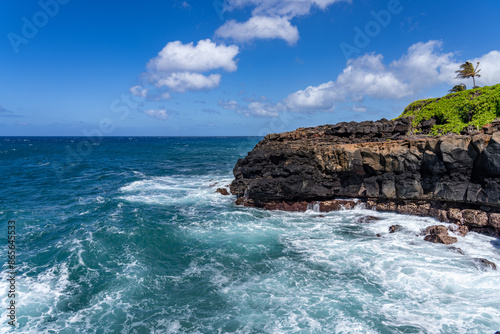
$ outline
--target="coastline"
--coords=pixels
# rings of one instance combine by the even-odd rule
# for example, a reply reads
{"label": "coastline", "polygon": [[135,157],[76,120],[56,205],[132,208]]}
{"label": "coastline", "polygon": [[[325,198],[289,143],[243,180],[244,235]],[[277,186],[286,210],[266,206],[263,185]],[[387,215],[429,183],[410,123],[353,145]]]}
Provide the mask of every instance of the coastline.
{"label": "coastline", "polygon": [[457,135],[453,134],[438,136],[417,136],[410,134],[412,129],[411,118],[389,120],[342,123],[311,128],[302,128],[288,133],[267,135],[244,159],[240,159],[233,170],[235,178],[230,187],[232,194],[237,196],[236,204],[273,210],[302,211],[317,203],[321,211],[337,210],[343,207],[352,207],[352,201],[339,199],[356,199],[364,203],[366,208],[413,215],[433,217],[443,222],[456,224],[463,229],[500,237],[500,122],[494,122],[475,132]]}

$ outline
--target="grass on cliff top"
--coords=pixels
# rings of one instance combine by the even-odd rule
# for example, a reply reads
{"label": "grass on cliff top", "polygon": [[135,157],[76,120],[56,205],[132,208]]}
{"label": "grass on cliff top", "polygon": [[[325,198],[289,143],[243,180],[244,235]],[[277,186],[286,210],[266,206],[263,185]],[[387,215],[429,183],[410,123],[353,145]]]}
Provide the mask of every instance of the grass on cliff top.
{"label": "grass on cliff top", "polygon": [[475,129],[480,128],[486,124],[490,123],[495,119],[500,117],[500,84],[492,86],[487,86],[449,94],[441,98],[434,98],[416,101],[407,106],[404,111],[398,118],[404,117],[413,116],[413,127],[418,128],[418,124],[433,117],[436,121],[436,125],[432,126],[431,133],[435,135],[443,134],[451,132],[458,133],[471,126]]}

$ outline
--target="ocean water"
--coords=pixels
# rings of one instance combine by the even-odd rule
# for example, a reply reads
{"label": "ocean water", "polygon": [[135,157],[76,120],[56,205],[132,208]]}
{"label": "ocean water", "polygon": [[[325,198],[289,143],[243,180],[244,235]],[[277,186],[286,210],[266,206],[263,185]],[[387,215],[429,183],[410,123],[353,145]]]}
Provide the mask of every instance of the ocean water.
{"label": "ocean water", "polygon": [[[422,229],[437,222],[431,219],[358,209],[320,214],[312,210],[304,213],[272,212],[235,206],[233,197],[215,193],[216,188],[230,184],[234,163],[254,147],[260,138],[106,138],[92,144],[81,138],[0,138],[0,218],[3,266],[0,287],[1,312],[0,333],[364,333],[494,333],[500,329],[500,272],[481,267],[475,258],[486,258],[500,266],[500,240],[475,233],[462,237],[453,246],[461,249],[464,254],[449,246],[427,243],[419,233]],[[16,304],[17,326],[11,329],[7,316],[7,223],[16,220]],[[359,223],[359,219],[368,215],[381,218],[373,223]],[[390,234],[387,229],[394,224],[403,225],[403,231]]]}

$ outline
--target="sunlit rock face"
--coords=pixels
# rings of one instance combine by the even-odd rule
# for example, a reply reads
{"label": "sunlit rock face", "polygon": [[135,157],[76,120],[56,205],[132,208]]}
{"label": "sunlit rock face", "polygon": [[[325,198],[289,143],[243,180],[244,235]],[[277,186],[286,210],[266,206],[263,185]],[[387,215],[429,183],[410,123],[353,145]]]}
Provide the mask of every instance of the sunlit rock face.
{"label": "sunlit rock face", "polygon": [[[268,135],[243,159],[239,160],[234,169],[235,178],[231,185],[231,192],[236,195],[238,204],[273,209],[304,211],[317,201],[322,211],[335,210],[352,204],[331,202],[340,199],[359,199],[366,207],[380,210],[435,217],[441,220],[466,226],[471,230],[500,235],[500,123],[493,123],[474,133],[458,135],[451,134],[437,137],[411,135],[411,119],[404,118],[391,121],[387,120],[343,123],[312,128],[301,128],[292,132]],[[330,204],[321,204],[326,201]]]}

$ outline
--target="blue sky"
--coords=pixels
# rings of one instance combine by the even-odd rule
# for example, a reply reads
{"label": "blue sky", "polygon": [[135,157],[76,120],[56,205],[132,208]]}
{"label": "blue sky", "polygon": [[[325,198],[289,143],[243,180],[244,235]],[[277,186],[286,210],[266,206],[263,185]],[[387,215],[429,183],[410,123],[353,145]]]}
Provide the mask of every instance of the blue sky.
{"label": "blue sky", "polygon": [[482,70],[478,86],[500,83],[500,2],[496,0],[471,1],[361,0],[170,0],[124,0],[120,1],[70,0],[0,1],[0,135],[26,135],[197,136],[262,135],[329,123],[395,118],[412,100],[443,95],[454,85],[460,83],[454,72],[463,61],[480,61]]}

